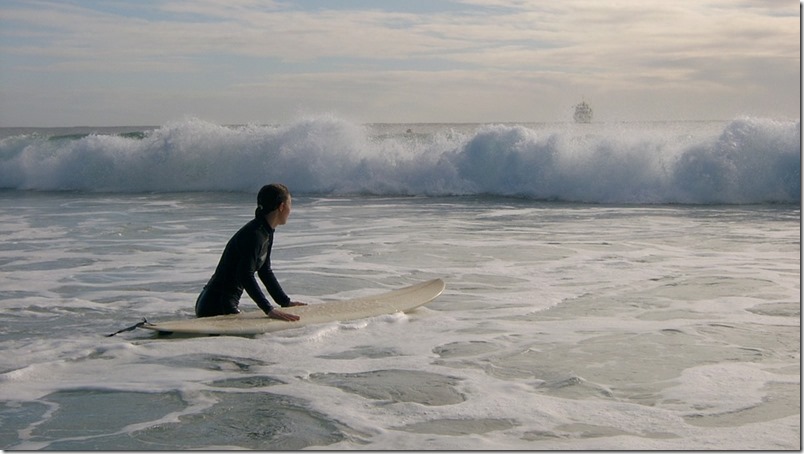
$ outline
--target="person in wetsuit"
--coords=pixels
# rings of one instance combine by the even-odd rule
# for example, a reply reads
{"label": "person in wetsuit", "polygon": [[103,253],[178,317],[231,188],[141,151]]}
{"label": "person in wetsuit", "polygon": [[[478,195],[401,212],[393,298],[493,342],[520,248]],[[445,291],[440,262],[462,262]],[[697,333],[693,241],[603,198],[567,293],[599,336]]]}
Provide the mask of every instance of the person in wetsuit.
{"label": "person in wetsuit", "polygon": [[271,268],[270,256],[276,227],[286,224],[291,210],[291,197],[287,187],[281,184],[270,184],[262,187],[258,194],[258,206],[255,212],[255,218],[242,227],[227,243],[214,273],[198,297],[195,308],[197,317],[205,317],[239,313],[239,302],[244,290],[270,318],[288,321],[299,320],[298,316],[286,313],[274,308],[261,290],[254,275],[256,273],[276,303],[283,307],[306,305],[291,300],[283,290],[276,278]]}

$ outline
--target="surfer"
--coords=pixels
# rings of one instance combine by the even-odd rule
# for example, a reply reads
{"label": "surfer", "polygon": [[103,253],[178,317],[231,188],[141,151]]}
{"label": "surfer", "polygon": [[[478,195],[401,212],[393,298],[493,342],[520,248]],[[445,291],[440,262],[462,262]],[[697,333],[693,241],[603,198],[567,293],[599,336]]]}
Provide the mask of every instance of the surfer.
{"label": "surfer", "polygon": [[299,316],[280,311],[272,306],[260,288],[254,275],[256,273],[276,303],[283,307],[306,305],[291,300],[283,290],[272,271],[270,257],[275,229],[287,222],[291,209],[292,199],[287,187],[281,184],[270,184],[262,187],[257,196],[258,207],[255,211],[255,218],[242,227],[227,243],[214,273],[198,297],[195,308],[197,317],[205,317],[239,313],[239,301],[244,290],[270,318],[288,321],[299,321]]}

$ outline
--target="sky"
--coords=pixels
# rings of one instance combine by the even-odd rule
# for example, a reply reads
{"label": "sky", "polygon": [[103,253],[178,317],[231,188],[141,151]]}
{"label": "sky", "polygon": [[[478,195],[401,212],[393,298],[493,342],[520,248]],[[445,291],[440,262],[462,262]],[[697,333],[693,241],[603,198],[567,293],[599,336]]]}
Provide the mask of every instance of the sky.
{"label": "sky", "polygon": [[222,124],[276,124],[325,113],[362,123],[491,122],[571,122],[573,106],[584,99],[594,108],[596,121],[728,120],[743,116],[799,119],[801,102],[801,4],[790,0],[169,0],[57,0],[0,0],[0,127],[158,125],[191,117]]}

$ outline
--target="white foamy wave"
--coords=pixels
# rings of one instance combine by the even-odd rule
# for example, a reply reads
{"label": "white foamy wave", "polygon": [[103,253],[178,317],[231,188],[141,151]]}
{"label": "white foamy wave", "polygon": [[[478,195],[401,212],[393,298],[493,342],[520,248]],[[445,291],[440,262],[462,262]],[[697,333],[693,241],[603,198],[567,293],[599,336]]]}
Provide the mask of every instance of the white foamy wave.
{"label": "white foamy wave", "polygon": [[20,135],[0,140],[0,188],[23,190],[71,190],[101,192],[255,191],[266,182],[283,181],[297,194],[448,195],[487,194],[549,200],[603,203],[800,203],[800,122],[741,117],[712,134],[688,133],[678,125],[645,129],[638,125],[596,125],[591,129],[570,125],[534,128],[517,125],[486,125],[473,128],[436,127],[425,134],[409,133],[378,134],[377,129],[328,116],[302,120],[283,126],[256,126],[226,127],[196,119],[184,120],[133,136],[97,135],[63,138]]}

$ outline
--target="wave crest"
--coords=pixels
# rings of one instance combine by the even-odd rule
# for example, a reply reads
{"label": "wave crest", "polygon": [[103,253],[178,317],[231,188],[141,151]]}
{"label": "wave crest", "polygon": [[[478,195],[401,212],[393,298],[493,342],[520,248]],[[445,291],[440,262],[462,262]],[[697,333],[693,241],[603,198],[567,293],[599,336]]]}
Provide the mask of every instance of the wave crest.
{"label": "wave crest", "polygon": [[0,188],[23,190],[73,190],[99,192],[253,191],[269,181],[283,181],[299,194],[448,195],[488,194],[550,200],[602,203],[799,203],[801,199],[800,121],[780,121],[758,118],[740,118],[726,124],[715,134],[691,134],[677,124],[645,129],[635,125],[599,125],[592,129],[569,125],[533,128],[519,125],[485,125],[471,128],[443,125],[422,133],[401,132],[379,133],[376,126],[358,125],[331,115],[300,120],[289,125],[227,127],[196,119],[182,120],[141,134],[105,135],[53,138],[23,135],[0,140]]}

